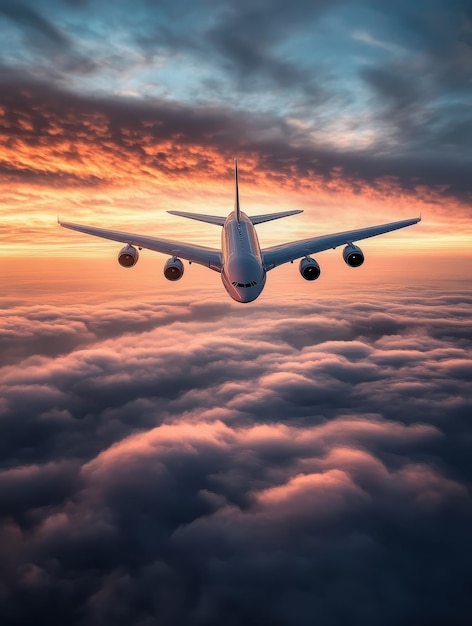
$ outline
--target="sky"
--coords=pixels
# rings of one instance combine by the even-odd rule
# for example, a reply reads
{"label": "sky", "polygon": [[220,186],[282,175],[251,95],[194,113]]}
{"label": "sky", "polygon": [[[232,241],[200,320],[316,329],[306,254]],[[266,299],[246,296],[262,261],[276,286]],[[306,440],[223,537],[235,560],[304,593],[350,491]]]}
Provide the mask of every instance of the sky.
{"label": "sky", "polygon": [[[214,229],[196,230],[165,214],[167,209],[204,210],[226,215],[232,206],[232,158],[240,158],[242,208],[250,213],[303,207],[305,214],[284,224],[284,232],[293,235],[365,225],[366,217],[374,224],[423,214],[424,222],[414,235],[402,233],[383,240],[417,247],[470,255],[472,22],[472,4],[466,0],[424,0],[389,3],[364,0],[296,0],[226,1],[214,0],[90,2],[86,0],[0,0],[0,139],[2,256],[80,255],[84,236],[61,233],[56,224],[57,214],[68,220],[149,229],[171,236],[177,231],[200,242],[218,242]],[[270,225],[262,230],[268,246],[280,240],[280,226]],[[89,241],[90,254],[104,256],[109,248]]]}
{"label": "sky", "polygon": [[[375,2],[371,0],[152,1],[148,0],[0,0],[0,546],[0,623],[11,625],[251,626],[468,625],[472,619],[471,583],[471,314],[472,4],[467,0]],[[347,268],[338,249],[317,255],[322,274],[313,284],[302,280],[294,263],[269,272],[264,292],[256,302],[243,306],[228,299],[217,273],[192,265],[175,285],[163,279],[163,256],[143,250],[136,268],[122,269],[115,260],[120,246],[59,228],[56,218],[218,247],[221,229],[166,214],[171,209],[226,215],[233,208],[233,157],[239,158],[241,204],[248,215],[302,208],[305,213],[257,227],[262,246],[422,215],[421,224],[361,243],[367,261],[360,269]]]}

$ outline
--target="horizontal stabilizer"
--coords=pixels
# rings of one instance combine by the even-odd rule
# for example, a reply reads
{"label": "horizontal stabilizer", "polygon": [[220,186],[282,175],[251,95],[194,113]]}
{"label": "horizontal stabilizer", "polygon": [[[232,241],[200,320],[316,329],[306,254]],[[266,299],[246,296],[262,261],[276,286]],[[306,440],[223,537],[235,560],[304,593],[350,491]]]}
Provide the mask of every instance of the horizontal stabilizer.
{"label": "horizontal stabilizer", "polygon": [[293,210],[289,211],[268,214],[255,216],[249,218],[254,225],[273,220],[298,214],[303,212],[303,210]]}
{"label": "horizontal stabilizer", "polygon": [[216,225],[223,226],[227,217],[214,216],[210,215],[179,211],[171,210],[166,212],[170,214],[188,218]]}

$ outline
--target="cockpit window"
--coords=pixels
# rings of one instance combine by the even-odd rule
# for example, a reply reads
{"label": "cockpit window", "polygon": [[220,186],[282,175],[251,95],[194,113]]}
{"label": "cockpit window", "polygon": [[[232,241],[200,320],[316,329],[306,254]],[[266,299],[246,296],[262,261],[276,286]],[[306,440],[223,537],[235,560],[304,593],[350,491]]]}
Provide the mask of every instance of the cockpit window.
{"label": "cockpit window", "polygon": [[257,282],[253,281],[249,283],[241,283],[234,281],[232,283],[233,286],[247,288],[258,285],[257,284]]}

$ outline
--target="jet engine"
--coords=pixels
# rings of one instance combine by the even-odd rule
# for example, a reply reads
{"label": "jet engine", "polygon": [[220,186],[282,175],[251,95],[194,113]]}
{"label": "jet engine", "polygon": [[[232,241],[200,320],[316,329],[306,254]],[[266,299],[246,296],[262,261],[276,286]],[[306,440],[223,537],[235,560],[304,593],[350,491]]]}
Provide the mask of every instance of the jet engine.
{"label": "jet engine", "polygon": [[343,253],[343,258],[346,264],[352,267],[357,267],[361,266],[364,262],[364,255],[360,248],[352,244],[349,244],[344,248]]}
{"label": "jet engine", "polygon": [[128,245],[121,249],[118,255],[118,261],[121,266],[126,268],[133,267],[138,261],[139,257],[139,253],[137,249],[130,245]]}
{"label": "jet engine", "polygon": [[319,264],[311,257],[308,256],[300,260],[299,271],[301,275],[304,279],[309,281],[313,281],[319,278],[321,270]]}
{"label": "jet engine", "polygon": [[166,263],[164,267],[164,275],[166,279],[171,281],[175,281],[179,280],[182,276],[184,272],[184,267],[182,261],[175,257],[171,257]]}

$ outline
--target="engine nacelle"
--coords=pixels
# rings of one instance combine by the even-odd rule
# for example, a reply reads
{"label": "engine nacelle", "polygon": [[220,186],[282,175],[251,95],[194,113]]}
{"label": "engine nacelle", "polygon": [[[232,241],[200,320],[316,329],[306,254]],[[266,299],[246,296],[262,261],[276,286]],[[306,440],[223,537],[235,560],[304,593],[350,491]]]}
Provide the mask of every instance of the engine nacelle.
{"label": "engine nacelle", "polygon": [[319,264],[315,260],[308,256],[300,260],[299,271],[301,275],[304,279],[309,281],[313,281],[319,278],[321,272]]}
{"label": "engine nacelle", "polygon": [[357,267],[361,266],[364,262],[364,255],[360,248],[352,244],[349,244],[344,248],[343,253],[343,258],[346,264],[351,267]]}
{"label": "engine nacelle", "polygon": [[118,255],[118,261],[121,266],[126,268],[133,267],[138,261],[139,257],[139,253],[137,249],[130,245],[128,245],[121,249]]}
{"label": "engine nacelle", "polygon": [[164,275],[166,279],[172,281],[176,281],[180,279],[183,275],[184,271],[184,267],[182,261],[175,257],[171,257],[166,263],[164,267]]}

